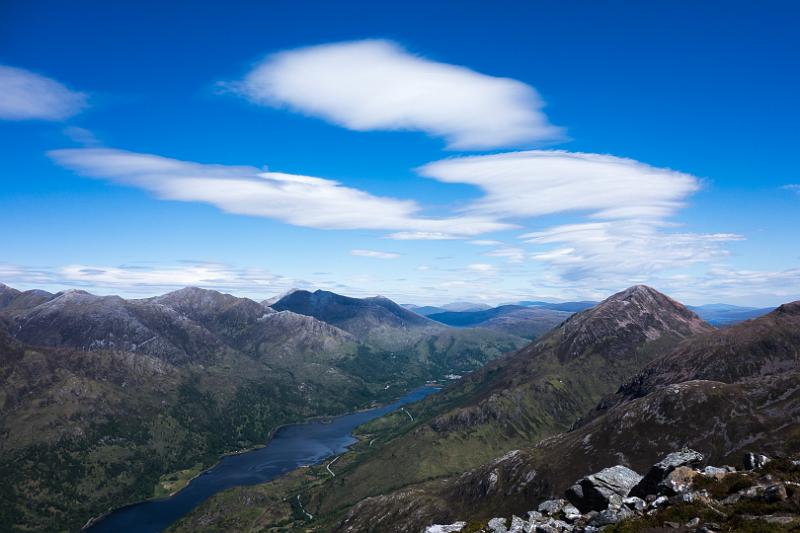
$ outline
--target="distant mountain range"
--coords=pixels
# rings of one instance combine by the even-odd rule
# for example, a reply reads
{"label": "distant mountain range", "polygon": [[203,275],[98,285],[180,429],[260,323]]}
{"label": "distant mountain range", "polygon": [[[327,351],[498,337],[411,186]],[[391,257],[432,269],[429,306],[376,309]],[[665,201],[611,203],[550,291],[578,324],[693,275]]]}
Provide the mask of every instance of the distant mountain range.
{"label": "distant mountain range", "polygon": [[447,325],[458,327],[479,327],[498,331],[502,331],[530,339],[536,338],[559,324],[569,317],[572,313],[542,308],[536,308],[513,305],[506,305],[485,310],[456,312],[448,311],[437,313],[429,314],[428,318]]}
{"label": "distant mountain range", "polygon": [[[537,308],[572,313],[583,311],[598,304],[594,301],[556,302],[551,302],[535,300],[525,300],[517,302],[506,304],[493,308],[484,304],[473,304],[466,302],[436,306],[417,306],[409,303],[403,306],[419,314],[438,320],[434,315],[440,315],[449,311],[463,312],[488,311],[495,309],[502,310],[497,314],[502,314],[504,309],[515,307]],[[717,326],[727,326],[764,315],[772,311],[773,307],[762,308],[741,306],[726,304],[708,304],[697,306],[686,306],[711,324]],[[467,318],[461,319],[451,314],[444,316],[441,322],[450,324],[452,320],[458,322],[471,320]]]}
{"label": "distant mountain range", "polygon": [[[406,303],[404,307],[437,322],[456,327],[478,327],[508,333],[534,340],[560,323],[573,313],[596,307],[597,302],[590,301],[560,302],[556,303],[543,301],[527,300],[512,304],[508,304],[495,307],[484,306],[478,310],[479,305],[465,302],[438,307],[430,306],[421,307]],[[686,306],[711,325],[725,327],[769,313],[774,308],[760,308],[744,307],[725,304],[711,304],[700,306]],[[454,306],[460,308],[465,307],[474,309],[462,311],[449,311],[445,308]]]}
{"label": "distant mountain range", "polygon": [[[649,287],[635,286],[571,317],[517,353],[493,361],[437,394],[409,407],[415,419],[394,413],[360,428],[364,444],[341,457],[335,479],[320,468],[215,496],[177,524],[174,531],[193,531],[200,524],[211,529],[238,516],[241,530],[265,530],[276,527],[355,533],[361,531],[421,531],[431,524],[468,523],[464,530],[477,531],[492,516],[524,515],[544,500],[560,496],[578,478],[619,463],[642,472],[666,454],[687,445],[705,455],[710,464],[737,464],[743,453],[753,451],[781,457],[800,451],[797,421],[800,415],[800,302],[786,304],[761,317],[717,330],[688,308]],[[270,499],[262,514],[244,513],[240,502]],[[289,502],[300,497],[313,520],[298,515]]]}
{"label": "distant mountain range", "polygon": [[30,530],[76,530],[90,518],[112,507],[161,494],[160,477],[178,471],[196,471],[215,462],[221,454],[263,443],[278,425],[315,416],[342,413],[399,395],[415,385],[453,373],[465,373],[527,343],[526,339],[487,329],[456,329],[415,314],[382,297],[354,299],[327,292],[296,291],[275,302],[274,307],[210,290],[187,288],[152,298],[127,300],[116,296],[97,296],[77,289],[54,294],[43,291],[22,291],[0,284],[0,474],[4,481],[0,490],[0,523]]}
{"label": "distant mountain range", "polygon": [[774,307],[761,308],[737,306],[726,304],[709,304],[698,306],[687,306],[708,322],[716,326],[727,326],[762,316],[767,314],[774,310]]}

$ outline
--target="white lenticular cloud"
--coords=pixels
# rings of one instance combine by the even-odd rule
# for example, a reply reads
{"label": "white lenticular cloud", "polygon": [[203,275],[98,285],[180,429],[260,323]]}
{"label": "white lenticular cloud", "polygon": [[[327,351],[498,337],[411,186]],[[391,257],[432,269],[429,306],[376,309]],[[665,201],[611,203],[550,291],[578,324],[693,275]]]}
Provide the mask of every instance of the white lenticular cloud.
{"label": "white lenticular cloud", "polygon": [[[557,214],[571,214],[577,222],[549,227],[520,236],[534,248],[528,257],[545,266],[552,279],[569,282],[618,283],[696,264],[715,261],[728,255],[725,243],[743,239],[739,235],[678,232],[668,219],[684,206],[687,198],[700,188],[700,180],[691,175],[669,169],[655,167],[630,159],[598,154],[535,150],[492,155],[453,158],[430,163],[418,169],[419,174],[447,183],[463,183],[477,186],[485,193],[463,209],[472,216],[492,216],[498,219],[522,219]],[[524,262],[527,254],[519,248],[502,246],[484,255],[505,258],[510,262]]]}
{"label": "white lenticular cloud", "polygon": [[373,258],[380,259],[395,259],[400,257],[400,254],[391,252],[387,252],[371,250],[355,249],[351,251],[351,255],[356,256]]}
{"label": "white lenticular cloud", "polygon": [[57,121],[66,119],[76,114],[87,107],[87,96],[83,93],[73,91],[56,81],[24,69],[0,65],[0,119],[7,120],[42,120]]}
{"label": "white lenticular cloud", "polygon": [[262,171],[254,167],[205,164],[177,160],[154,155],[103,148],[80,148],[50,151],[49,156],[61,165],[81,174],[147,190],[163,199],[204,202],[231,213],[276,219],[293,225],[323,229],[365,229],[420,232],[424,234],[446,233],[456,235],[469,236],[513,227],[485,216],[460,216],[448,218],[426,218],[418,215],[420,208],[416,202],[372,195],[360,190],[344,186],[336,181],[308,176]]}
{"label": "white lenticular cloud", "polygon": [[624,279],[631,276],[648,276],[660,271],[720,259],[729,255],[723,246],[727,242],[742,240],[741,236],[734,234],[669,233],[660,231],[658,225],[633,221],[608,221],[561,225],[521,236],[527,243],[553,247],[534,254],[533,259],[557,268],[563,278],[570,280]]}
{"label": "white lenticular cloud", "polygon": [[485,196],[472,204],[469,211],[505,216],[530,217],[570,211],[588,211],[598,218],[609,219],[632,218],[663,218],[682,206],[684,199],[699,188],[699,181],[691,175],[667,169],[653,167],[635,160],[600,154],[534,150],[528,151],[447,159],[427,164],[417,169],[420,174],[446,183],[462,183],[476,185],[485,191]]}
{"label": "white lenticular cloud", "polygon": [[542,109],[544,103],[535,89],[517,80],[488,76],[463,67],[432,61],[410,53],[390,40],[362,40],[301,48],[270,55],[240,81],[226,85],[254,103],[276,107],[285,107],[356,131],[395,130],[421,131],[445,139],[451,149],[482,149],[528,145],[535,142],[554,140],[563,137],[561,129],[550,124]]}

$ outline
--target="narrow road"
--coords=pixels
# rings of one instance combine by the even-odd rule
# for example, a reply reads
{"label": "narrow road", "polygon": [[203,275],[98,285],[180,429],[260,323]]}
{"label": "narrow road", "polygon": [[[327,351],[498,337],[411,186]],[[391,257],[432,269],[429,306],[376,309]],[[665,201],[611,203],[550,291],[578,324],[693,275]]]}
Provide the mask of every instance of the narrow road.
{"label": "narrow road", "polygon": [[414,419],[413,416],[403,407],[400,409],[407,414],[413,423]]}
{"label": "narrow road", "polygon": [[335,458],[326,465],[326,468],[328,471],[332,476],[333,477],[335,477],[335,473],[330,469],[331,465],[335,463],[341,456],[338,456]]}
{"label": "narrow road", "polygon": [[303,506],[300,498],[300,494],[298,494],[297,497],[298,504],[300,508],[300,509],[309,519],[313,520],[313,515],[307,512]]}

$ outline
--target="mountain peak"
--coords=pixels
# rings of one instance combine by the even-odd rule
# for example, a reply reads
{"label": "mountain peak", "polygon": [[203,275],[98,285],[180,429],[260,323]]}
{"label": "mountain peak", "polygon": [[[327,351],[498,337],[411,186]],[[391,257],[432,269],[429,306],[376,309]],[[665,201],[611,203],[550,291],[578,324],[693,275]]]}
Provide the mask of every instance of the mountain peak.
{"label": "mountain peak", "polygon": [[649,286],[640,284],[632,286],[611,296],[596,306],[595,311],[605,312],[612,309],[634,305],[639,313],[652,313],[658,315],[676,315],[688,321],[701,323],[707,325],[700,319],[698,315],[679,302]]}
{"label": "mountain peak", "polygon": [[666,295],[647,285],[638,284],[627,288],[609,297],[606,301],[613,300],[628,300],[646,298],[657,299],[664,298],[668,298]]}
{"label": "mountain peak", "polygon": [[567,359],[578,357],[587,347],[601,345],[609,352],[612,345],[627,346],[655,340],[664,336],[680,339],[699,333],[711,331],[712,327],[683,305],[654,289],[645,285],[635,285],[611,296],[594,307],[578,313],[566,320],[559,329],[563,335],[560,349],[560,358]]}
{"label": "mountain peak", "polygon": [[269,298],[264,300],[261,302],[263,305],[270,306],[278,302],[282,299],[302,290],[298,288],[291,288],[289,290]]}

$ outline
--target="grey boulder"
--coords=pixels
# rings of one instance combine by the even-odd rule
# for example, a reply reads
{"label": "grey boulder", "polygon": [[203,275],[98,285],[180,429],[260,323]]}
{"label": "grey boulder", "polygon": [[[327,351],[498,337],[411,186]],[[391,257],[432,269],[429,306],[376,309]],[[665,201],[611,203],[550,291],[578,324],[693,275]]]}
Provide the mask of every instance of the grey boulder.
{"label": "grey boulder", "polygon": [[685,449],[679,452],[674,452],[669,454],[660,461],[652,466],[650,469],[637,485],[631,489],[630,495],[643,498],[650,494],[659,494],[659,486],[672,471],[679,467],[697,465],[703,461],[704,457],[701,453],[689,449]]}
{"label": "grey boulder", "polygon": [[634,471],[622,465],[617,465],[580,479],[577,484],[567,490],[566,496],[569,501],[582,512],[597,511],[603,511],[610,506],[618,508],[622,506],[622,501],[629,493],[631,489],[641,481],[642,477]]}

